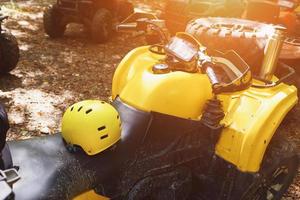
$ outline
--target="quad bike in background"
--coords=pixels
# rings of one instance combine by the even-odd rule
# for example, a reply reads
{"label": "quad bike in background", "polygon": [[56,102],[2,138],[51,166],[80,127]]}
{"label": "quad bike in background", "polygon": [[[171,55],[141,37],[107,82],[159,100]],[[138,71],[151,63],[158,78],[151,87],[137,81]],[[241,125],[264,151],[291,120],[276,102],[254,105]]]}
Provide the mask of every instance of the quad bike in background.
{"label": "quad bike in background", "polygon": [[[288,65],[276,62],[280,48],[267,48],[267,60],[260,68],[260,78],[252,78],[252,70],[242,58],[234,51],[223,52],[217,51],[206,52],[206,48],[200,44],[198,40],[188,33],[180,33],[170,39],[163,34],[162,21],[141,17],[119,25],[117,29],[121,31],[157,31],[164,43],[139,47],[130,52],[120,63],[113,78],[111,105],[102,101],[85,101],[74,104],[67,109],[62,120],[62,133],[50,136],[18,141],[7,142],[6,147],[10,150],[2,153],[2,157],[12,158],[12,163],[8,158],[1,172],[9,178],[0,180],[8,186],[14,182],[12,190],[15,200],[57,199],[94,200],[103,198],[139,200],[158,199],[156,200],[173,199],[183,200],[204,199],[248,200],[257,199],[280,199],[288,188],[297,172],[299,162],[295,147],[287,138],[285,130],[279,126],[298,101],[296,88],[285,83],[294,72]],[[270,41],[269,46],[282,43],[278,35],[274,35],[274,40]],[[12,174],[18,170],[18,175],[8,176],[7,169]],[[277,73],[276,67],[285,72]]]}
{"label": "quad bike in background", "polygon": [[2,24],[4,20],[8,18],[7,16],[3,16],[0,12],[0,74],[5,74],[9,72],[15,68],[19,60],[19,49],[17,39],[10,33],[6,30],[3,29]]}
{"label": "quad bike in background", "polygon": [[57,0],[57,3],[48,8],[44,13],[44,27],[46,34],[53,38],[57,38],[63,36],[67,26],[70,23],[75,23],[84,24],[88,31],[93,41],[99,43],[103,43],[107,41],[111,37],[113,30],[113,24],[124,19],[134,12],[134,8],[132,4],[126,0]]}
{"label": "quad bike in background", "polygon": [[247,2],[244,13],[242,17],[243,18],[251,20],[256,21],[272,24],[278,24],[286,27],[287,31],[290,36],[294,36],[299,35],[300,20],[299,15],[297,8],[299,7],[300,3],[298,0],[248,0],[248,4]]}

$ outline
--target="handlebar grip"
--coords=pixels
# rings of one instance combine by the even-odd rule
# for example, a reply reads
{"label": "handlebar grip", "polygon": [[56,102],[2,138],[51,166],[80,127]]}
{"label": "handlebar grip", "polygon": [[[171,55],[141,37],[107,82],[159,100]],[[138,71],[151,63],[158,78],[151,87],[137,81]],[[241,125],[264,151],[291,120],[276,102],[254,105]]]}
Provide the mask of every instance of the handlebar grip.
{"label": "handlebar grip", "polygon": [[116,26],[116,31],[119,32],[128,32],[137,31],[137,23],[123,23],[125,24],[120,24]]}
{"label": "handlebar grip", "polygon": [[216,74],[213,69],[212,63],[206,63],[205,65],[206,73],[209,78],[211,83],[212,83],[213,86],[221,83],[219,81]]}

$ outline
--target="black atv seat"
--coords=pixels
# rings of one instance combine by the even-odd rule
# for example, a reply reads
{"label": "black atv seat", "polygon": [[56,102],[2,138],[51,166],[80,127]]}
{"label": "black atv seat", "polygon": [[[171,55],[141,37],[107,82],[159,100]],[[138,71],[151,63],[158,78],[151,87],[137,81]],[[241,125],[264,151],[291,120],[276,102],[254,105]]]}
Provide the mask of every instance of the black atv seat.
{"label": "black atv seat", "polygon": [[[49,199],[54,199],[58,197],[64,200],[64,194],[59,194],[59,190],[66,189],[65,185],[56,185],[56,183],[64,184],[62,180],[70,178],[65,172],[67,166],[68,167],[73,168],[76,161],[73,155],[68,152],[67,151],[59,134],[54,136],[42,137],[29,140],[9,142],[9,147],[10,147],[14,165],[20,167],[19,171],[21,178],[18,182],[14,184],[13,190],[15,194],[15,199],[26,200]],[[68,184],[67,180],[65,184]],[[54,187],[62,187],[60,188],[56,188]]]}
{"label": "black atv seat", "polygon": [[115,166],[119,166],[115,162],[114,151],[107,151],[95,156],[89,156],[80,151],[75,153],[68,152],[59,133],[53,136],[41,137],[20,141],[8,142],[10,148],[14,166],[19,167],[20,180],[13,185],[13,191],[15,195],[15,200],[60,200],[71,199],[102,184],[108,175],[116,171]]}

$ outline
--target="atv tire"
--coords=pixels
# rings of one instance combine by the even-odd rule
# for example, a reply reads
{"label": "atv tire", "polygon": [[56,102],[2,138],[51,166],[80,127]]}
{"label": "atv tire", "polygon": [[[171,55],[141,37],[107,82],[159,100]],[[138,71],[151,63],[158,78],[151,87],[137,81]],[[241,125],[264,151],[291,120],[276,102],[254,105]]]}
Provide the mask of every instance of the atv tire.
{"label": "atv tire", "polygon": [[[299,161],[295,144],[294,144],[282,135],[277,135],[271,142],[268,148],[266,153],[259,173],[261,178],[257,183],[253,184],[248,188],[248,192],[243,195],[243,200],[262,199],[270,199],[269,196],[273,200],[280,200],[292,182],[297,173]],[[242,186],[249,185],[249,181],[248,184],[243,183]]]}
{"label": "atv tire", "polygon": [[94,16],[92,21],[92,25],[90,29],[91,30],[91,34],[92,40],[96,42],[97,43],[103,43],[108,41],[112,33],[113,28],[113,19],[112,15],[109,10],[102,8],[98,10],[97,10]]}
{"label": "atv tire", "polygon": [[267,40],[270,35],[267,34],[265,30],[270,30],[270,33],[276,29],[272,25],[268,25],[263,23],[256,22],[248,20],[229,18],[201,18],[191,21],[187,26],[186,31],[194,36],[205,46],[209,49],[216,50],[224,51],[231,50],[235,50],[247,63],[250,66],[254,73],[257,73],[262,63],[264,56],[264,49],[267,43]]}
{"label": "atv tire", "polygon": [[0,74],[4,74],[9,72],[15,68],[19,60],[19,49],[17,39],[11,34],[7,32],[3,32],[5,33],[0,34]]}
{"label": "atv tire", "polygon": [[45,10],[43,18],[44,29],[47,35],[48,35],[52,38],[58,38],[63,36],[66,29],[66,25],[63,21],[63,17],[61,13],[58,10],[55,4]]}

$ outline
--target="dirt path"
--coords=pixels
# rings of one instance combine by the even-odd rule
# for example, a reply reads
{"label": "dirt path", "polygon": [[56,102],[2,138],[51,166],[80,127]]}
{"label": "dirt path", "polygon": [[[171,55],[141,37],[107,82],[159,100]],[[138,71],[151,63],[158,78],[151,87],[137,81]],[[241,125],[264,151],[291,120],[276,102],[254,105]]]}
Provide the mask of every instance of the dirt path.
{"label": "dirt path", "polygon": [[[89,99],[101,99],[106,100],[110,97],[112,76],[117,65],[127,52],[134,48],[143,44],[144,42],[142,38],[134,38],[129,35],[117,35],[110,41],[106,44],[92,44],[84,31],[83,27],[76,25],[71,25],[63,38],[54,40],[47,37],[43,31],[42,22],[43,10],[45,6],[49,5],[49,0],[34,1],[21,1],[16,5],[12,5],[5,3],[1,3],[3,12],[12,17],[5,24],[18,39],[21,50],[21,59],[17,67],[11,74],[0,79],[0,101],[5,103],[10,116],[11,128],[8,136],[9,140],[19,139],[23,139],[42,134],[52,134],[60,131],[60,121],[62,114],[66,107],[80,100]],[[299,105],[291,121],[292,125],[286,127],[291,137],[297,144],[300,148],[300,120],[299,118],[300,108]],[[300,199],[300,172],[299,177],[295,182],[291,188],[285,199]],[[151,8],[141,0],[134,1],[139,9],[147,10]],[[155,7],[159,7],[160,5],[156,1]]]}

